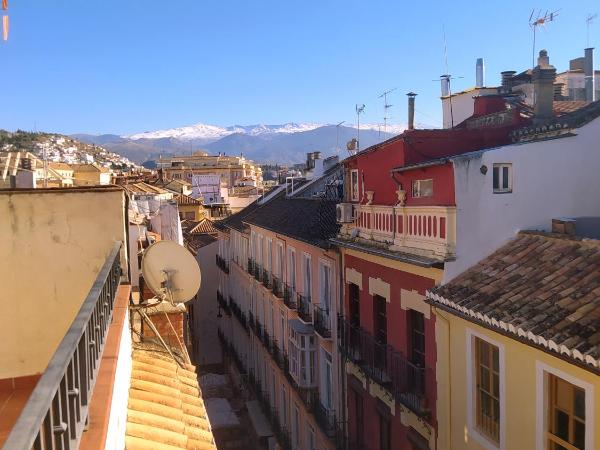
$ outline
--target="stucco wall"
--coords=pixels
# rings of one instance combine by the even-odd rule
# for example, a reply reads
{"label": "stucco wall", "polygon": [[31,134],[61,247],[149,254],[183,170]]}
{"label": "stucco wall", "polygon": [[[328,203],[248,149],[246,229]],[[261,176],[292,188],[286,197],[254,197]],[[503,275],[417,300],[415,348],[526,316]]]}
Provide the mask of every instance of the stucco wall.
{"label": "stucco wall", "polygon": [[[550,230],[551,218],[570,217],[600,216],[600,198],[596,193],[600,192],[600,178],[597,173],[600,166],[600,153],[598,149],[598,137],[600,133],[600,118],[577,130],[576,136],[525,144],[511,145],[490,150],[475,157],[464,157],[455,159],[455,193],[457,208],[457,260],[446,264],[445,283],[502,245],[519,230],[528,229]],[[494,163],[513,163],[513,193],[494,194],[492,186],[492,168]],[[483,175],[480,170],[482,164],[488,168],[487,174]]]}
{"label": "stucco wall", "polygon": [[196,258],[200,267],[202,278],[201,288],[194,301],[194,338],[197,340],[196,345],[195,363],[202,365],[219,364],[222,362],[221,350],[217,335],[218,322],[217,321],[218,306],[216,298],[219,274],[220,269],[215,264],[218,247],[218,240],[199,249]]}
{"label": "stucco wall", "polygon": [[[585,448],[597,448],[600,444],[600,428],[593,426],[600,412],[600,377],[586,370],[570,364],[556,357],[510,338],[454,316],[446,312],[442,312],[443,316],[449,319],[450,323],[449,331],[443,320],[438,320],[437,324],[441,325],[438,337],[449,350],[447,362],[451,370],[451,374],[438,372],[438,379],[446,394],[439,397],[438,409],[440,417],[447,417],[448,419],[440,422],[438,449],[447,448],[471,450],[483,450],[487,448],[475,439],[471,428],[468,424],[469,404],[468,392],[474,388],[467,384],[467,370],[470,370],[472,361],[468,359],[466,346],[469,333],[476,333],[485,339],[489,339],[501,345],[501,366],[504,365],[504,373],[500,375],[501,393],[504,389],[504,413],[500,413],[504,429],[501,433],[505,439],[500,448],[505,450],[520,449],[543,450],[540,428],[542,428],[546,410],[538,411],[538,398],[545,395],[543,381],[538,367],[550,368],[576,378],[592,387],[592,392],[586,393],[586,401],[590,402],[594,415],[586,417],[586,428],[593,430],[591,436],[593,443]],[[447,390],[447,381],[451,379],[451,390]]]}
{"label": "stucco wall", "polygon": [[[0,229],[2,257],[0,261],[0,291],[2,295],[0,308],[0,379],[41,373],[69,327],[91,287],[94,280],[116,241],[125,241],[125,198],[122,189],[113,187],[101,189],[71,189],[16,191],[0,192]],[[123,263],[123,270],[127,273],[127,265]]]}

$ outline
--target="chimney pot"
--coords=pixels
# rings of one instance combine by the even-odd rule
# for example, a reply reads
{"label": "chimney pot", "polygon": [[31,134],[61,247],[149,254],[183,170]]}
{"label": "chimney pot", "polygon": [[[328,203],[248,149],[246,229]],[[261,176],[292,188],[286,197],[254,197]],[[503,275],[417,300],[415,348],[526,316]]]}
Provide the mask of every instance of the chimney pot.
{"label": "chimney pot", "polygon": [[506,93],[508,93],[512,92],[512,78],[516,72],[517,71],[505,71],[501,72],[501,81],[502,91]]}
{"label": "chimney pot", "polygon": [[546,50],[539,51],[538,65],[532,70],[532,78],[534,86],[534,122],[540,123],[554,116],[553,108],[554,96],[554,85],[556,78],[556,71],[555,67],[549,64],[549,58]]}
{"label": "chimney pot", "polygon": [[576,220],[568,218],[553,218],[552,221],[552,233],[563,234],[572,236],[576,234]]}
{"label": "chimney pot", "polygon": [[414,124],[415,102],[415,98],[417,94],[413,92],[410,92],[406,94],[408,97],[408,127],[409,131],[414,129]]}
{"label": "chimney pot", "polygon": [[476,82],[475,86],[479,88],[480,88],[484,87],[485,81],[485,70],[484,59],[482,58],[478,58],[476,62]]}
{"label": "chimney pot", "polygon": [[584,64],[585,94],[587,102],[592,102],[596,100],[595,91],[595,83],[594,60],[594,48],[585,48]]}

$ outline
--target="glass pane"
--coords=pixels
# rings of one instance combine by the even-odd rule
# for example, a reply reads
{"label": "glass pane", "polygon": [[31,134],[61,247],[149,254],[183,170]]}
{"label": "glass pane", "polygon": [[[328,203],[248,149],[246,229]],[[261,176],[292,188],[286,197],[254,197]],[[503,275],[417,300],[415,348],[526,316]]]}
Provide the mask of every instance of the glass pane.
{"label": "glass pane", "polygon": [[574,411],[576,416],[582,419],[585,419],[585,391],[579,388],[575,388],[575,400]]}
{"label": "glass pane", "polygon": [[571,393],[572,385],[569,383],[559,378],[556,378],[556,405],[561,409],[567,411],[571,410]]}
{"label": "glass pane", "polygon": [[581,422],[577,421],[575,421],[574,426],[574,445],[579,449],[584,450],[585,446],[585,424]]}
{"label": "glass pane", "polygon": [[564,440],[568,442],[569,436],[569,416],[565,412],[555,409],[555,430],[554,434]]}
{"label": "glass pane", "polygon": [[489,392],[490,390],[490,383],[489,370],[482,366],[480,369],[480,378],[481,388]]}
{"label": "glass pane", "polygon": [[493,377],[493,390],[492,392],[494,396],[499,397],[499,376],[498,374],[494,374]]}
{"label": "glass pane", "polygon": [[497,372],[499,371],[499,350],[497,347],[493,347],[493,370]]}
{"label": "glass pane", "polygon": [[508,189],[509,187],[509,168],[507,167],[503,167],[503,179],[502,186],[504,189]]}
{"label": "glass pane", "polygon": [[493,170],[493,189],[498,189],[499,187],[499,167],[494,167]]}

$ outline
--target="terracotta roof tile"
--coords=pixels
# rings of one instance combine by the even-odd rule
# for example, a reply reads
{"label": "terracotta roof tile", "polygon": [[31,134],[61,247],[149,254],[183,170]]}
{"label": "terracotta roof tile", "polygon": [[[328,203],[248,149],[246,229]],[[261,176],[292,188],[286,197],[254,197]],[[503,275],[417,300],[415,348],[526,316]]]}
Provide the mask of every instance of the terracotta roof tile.
{"label": "terracotta roof tile", "polygon": [[443,304],[450,310],[455,310],[469,320],[482,322],[485,327],[495,322],[505,331],[524,334],[532,333],[529,339],[537,344],[600,368],[600,241],[539,232],[520,232],[516,238],[445,285],[433,289],[427,294],[431,301]]}
{"label": "terracotta roof tile", "polygon": [[126,436],[126,450],[149,449],[197,449],[201,450],[216,449],[210,425],[203,401],[200,397],[201,393],[193,366],[180,367],[177,363],[156,351],[152,344],[136,344],[133,354],[133,362],[129,397]]}

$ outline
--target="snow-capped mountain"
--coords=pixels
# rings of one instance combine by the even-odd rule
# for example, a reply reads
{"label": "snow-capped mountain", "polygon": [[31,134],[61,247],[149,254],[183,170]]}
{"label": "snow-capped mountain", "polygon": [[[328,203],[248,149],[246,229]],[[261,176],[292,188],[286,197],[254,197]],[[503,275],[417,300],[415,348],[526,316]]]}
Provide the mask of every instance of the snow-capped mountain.
{"label": "snow-capped mountain", "polygon": [[208,143],[236,133],[254,136],[283,133],[287,134],[313,130],[322,126],[322,124],[310,123],[288,123],[281,125],[266,125],[262,124],[245,126],[237,125],[222,127],[198,123],[198,124],[170,129],[139,133],[123,137],[133,140],[146,139],[156,139],[171,138],[185,141],[194,140],[202,140]]}

